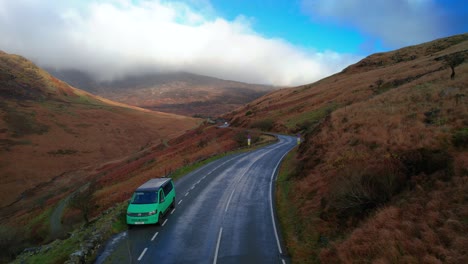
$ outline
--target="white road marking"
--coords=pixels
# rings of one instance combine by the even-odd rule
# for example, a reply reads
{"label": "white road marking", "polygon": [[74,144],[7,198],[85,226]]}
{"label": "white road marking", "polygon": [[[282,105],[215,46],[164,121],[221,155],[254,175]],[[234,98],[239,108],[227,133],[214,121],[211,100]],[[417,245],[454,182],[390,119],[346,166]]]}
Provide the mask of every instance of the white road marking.
{"label": "white road marking", "polygon": [[221,238],[223,230],[223,229],[221,226],[218,237],[217,242],[215,253],[214,260],[213,259],[213,264],[216,264],[217,262],[218,255],[220,243],[221,242]]}
{"label": "white road marking", "polygon": [[175,209],[173,209],[170,214],[172,215],[175,211]]}
{"label": "white road marking", "polygon": [[278,168],[281,162],[286,155],[289,151],[288,151],[281,157],[276,166],[271,176],[270,189],[270,205],[271,217],[273,225],[275,236],[276,239],[279,252],[281,254],[283,253],[282,250],[280,242],[275,220],[273,208],[273,184],[275,175]]}
{"label": "white road marking", "polygon": [[189,195],[189,192],[188,192],[184,195],[187,196]]}
{"label": "white road marking", "polygon": [[182,201],[182,200],[183,199],[179,200],[178,205],[180,205]]}
{"label": "white road marking", "polygon": [[196,184],[198,184],[202,181],[200,179],[199,182],[198,180]]}
{"label": "white road marking", "polygon": [[140,255],[138,259],[138,261],[142,261],[141,260],[146,252],[147,250],[147,249],[146,247]]}
{"label": "white road marking", "polygon": [[189,189],[192,190],[195,188],[195,185],[194,185]]}
{"label": "white road marking", "polygon": [[167,223],[168,219],[167,219],[163,222],[162,226],[163,226]]}
{"label": "white road marking", "polygon": [[153,240],[157,237],[158,233],[157,231],[152,238],[151,241],[155,241]]}
{"label": "white road marking", "polygon": [[234,189],[231,194],[226,205],[225,212],[227,212],[229,206],[234,193],[235,189]]}

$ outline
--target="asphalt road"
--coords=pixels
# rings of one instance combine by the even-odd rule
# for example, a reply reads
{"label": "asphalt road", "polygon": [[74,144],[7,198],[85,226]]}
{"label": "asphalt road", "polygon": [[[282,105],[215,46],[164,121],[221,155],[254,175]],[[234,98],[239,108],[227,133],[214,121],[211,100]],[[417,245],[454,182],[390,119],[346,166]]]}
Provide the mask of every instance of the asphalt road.
{"label": "asphalt road", "polygon": [[97,259],[96,263],[284,263],[288,262],[282,245],[272,201],[274,184],[278,165],[285,154],[295,146],[296,138],[279,135],[279,142],[248,153],[231,155],[211,163],[185,176],[176,182],[176,208],[165,215],[160,226],[138,226],[118,236],[106,246],[106,250]]}

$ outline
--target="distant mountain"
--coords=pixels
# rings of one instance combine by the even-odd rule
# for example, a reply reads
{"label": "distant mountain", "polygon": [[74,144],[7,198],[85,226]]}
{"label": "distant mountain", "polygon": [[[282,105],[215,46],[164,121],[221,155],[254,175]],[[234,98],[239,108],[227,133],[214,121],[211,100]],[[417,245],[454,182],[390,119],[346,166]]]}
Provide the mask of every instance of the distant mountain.
{"label": "distant mountain", "polygon": [[158,73],[127,77],[112,81],[97,81],[91,76],[83,72],[75,70],[63,70],[47,69],[51,74],[74,86],[112,100],[123,103],[153,110],[191,116],[197,115],[214,117],[231,111],[269,92],[274,91],[275,87],[262,85],[250,84],[232,81],[228,81],[210,77],[183,72],[175,73]]}
{"label": "distant mountain", "polygon": [[373,54],[338,73],[311,84],[285,89],[268,94],[225,116],[235,126],[300,135],[303,141],[285,160],[277,182],[278,213],[285,231],[286,245],[294,263],[467,263],[468,173],[468,33],[383,53]]}
{"label": "distant mountain", "polygon": [[89,180],[88,175],[100,164],[124,157],[139,151],[145,147],[171,139],[187,130],[198,126],[199,119],[148,110],[110,101],[75,88],[60,80],[55,78],[23,57],[0,52],[0,210],[0,220],[19,210],[31,210],[68,190],[73,186],[78,186]]}

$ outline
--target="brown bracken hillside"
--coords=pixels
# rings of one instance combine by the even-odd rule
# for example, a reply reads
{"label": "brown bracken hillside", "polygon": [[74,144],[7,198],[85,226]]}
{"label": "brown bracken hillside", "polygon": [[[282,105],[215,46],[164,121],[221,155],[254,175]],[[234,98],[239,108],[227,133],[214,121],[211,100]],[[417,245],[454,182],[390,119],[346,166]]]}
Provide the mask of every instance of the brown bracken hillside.
{"label": "brown bracken hillside", "polygon": [[277,194],[280,218],[292,260],[297,263],[468,263],[468,98],[468,34],[463,34],[389,52],[372,55],[334,75],[312,84],[273,92],[226,116],[234,125],[288,133],[300,133],[305,141],[285,160],[277,186]]}
{"label": "brown bracken hillside", "polygon": [[196,119],[164,113],[154,112],[113,102],[74,88],[50,75],[22,57],[0,52],[0,211],[0,218],[4,219],[19,211],[28,212],[31,208],[42,207],[57,196],[88,180],[87,175],[102,163],[122,158],[138,151],[147,146],[169,140],[189,129],[196,127],[200,121]]}
{"label": "brown bracken hillside", "polygon": [[264,85],[250,84],[225,80],[183,72],[143,74],[123,77],[110,81],[99,81],[84,72],[73,70],[58,70],[50,69],[53,75],[79,88],[115,101],[152,110],[189,116],[215,117],[229,112],[246,104],[277,88]]}

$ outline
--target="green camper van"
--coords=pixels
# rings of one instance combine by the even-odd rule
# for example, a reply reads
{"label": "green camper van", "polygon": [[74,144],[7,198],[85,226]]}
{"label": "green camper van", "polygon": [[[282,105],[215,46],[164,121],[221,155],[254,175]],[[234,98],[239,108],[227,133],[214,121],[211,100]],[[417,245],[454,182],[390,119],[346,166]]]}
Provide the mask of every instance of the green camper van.
{"label": "green camper van", "polygon": [[136,189],[130,201],[127,211],[127,224],[131,225],[158,224],[160,219],[170,208],[175,208],[175,189],[174,184],[171,178],[155,178],[148,181]]}

